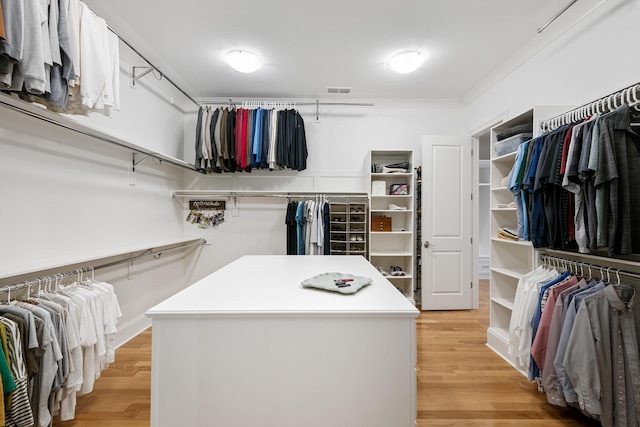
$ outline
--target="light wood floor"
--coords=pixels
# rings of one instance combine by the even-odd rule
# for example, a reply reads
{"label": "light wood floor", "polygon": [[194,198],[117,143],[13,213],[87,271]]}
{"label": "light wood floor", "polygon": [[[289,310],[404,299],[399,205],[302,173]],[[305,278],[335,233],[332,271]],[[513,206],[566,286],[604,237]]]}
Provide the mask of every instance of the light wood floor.
{"label": "light wood floor", "polygon": [[[418,426],[473,426],[481,427],[542,426],[546,427],[565,426],[600,426],[574,410],[558,408],[548,404],[544,396],[520,374],[484,345],[488,323],[488,284],[485,280],[481,285],[480,310],[444,312],[422,312],[417,321],[418,353]],[[78,398],[76,420],[66,422],[54,421],[54,426],[95,427],[126,427],[149,426],[150,415],[151,331],[149,329],[116,351],[116,360],[96,383],[94,392]]]}

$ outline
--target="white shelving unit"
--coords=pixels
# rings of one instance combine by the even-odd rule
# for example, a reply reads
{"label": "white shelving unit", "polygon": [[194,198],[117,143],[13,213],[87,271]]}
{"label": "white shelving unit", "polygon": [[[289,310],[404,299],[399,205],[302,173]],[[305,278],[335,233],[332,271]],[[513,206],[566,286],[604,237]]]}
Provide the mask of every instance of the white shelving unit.
{"label": "white shelving unit", "polygon": [[490,323],[487,333],[487,345],[515,367],[513,358],[508,354],[509,338],[509,328],[519,277],[535,268],[537,263],[535,250],[530,242],[520,241],[511,241],[498,238],[498,229],[505,226],[517,228],[517,209],[497,207],[515,201],[512,192],[503,185],[502,181],[512,169],[516,155],[515,151],[498,157],[493,145],[497,142],[496,134],[517,125],[531,124],[535,136],[539,134],[539,122],[568,109],[564,107],[536,107],[497,126],[491,130],[490,191],[490,234],[491,238],[490,269]]}
{"label": "white shelving unit", "polygon": [[367,203],[360,201],[356,202],[350,201],[342,202],[330,202],[330,250],[332,255],[356,255],[367,256],[367,240],[368,235],[367,220]]}
{"label": "white shelving unit", "polygon": [[[388,273],[387,278],[415,305],[415,259],[414,255],[415,235],[414,186],[415,182],[413,171],[413,150],[371,150],[370,155],[370,164],[386,165],[407,162],[408,166],[406,173],[370,173],[369,185],[370,193],[370,199],[369,222],[370,226],[369,239],[369,260],[375,267],[380,267]],[[389,231],[372,230],[375,224],[380,224],[376,217],[385,217],[390,219],[391,227]],[[407,195],[390,195],[390,189],[392,184],[407,184]],[[378,194],[371,190],[375,181],[384,183],[384,194]],[[391,266],[399,266],[405,275],[392,275]],[[392,205],[400,207],[395,209]]]}

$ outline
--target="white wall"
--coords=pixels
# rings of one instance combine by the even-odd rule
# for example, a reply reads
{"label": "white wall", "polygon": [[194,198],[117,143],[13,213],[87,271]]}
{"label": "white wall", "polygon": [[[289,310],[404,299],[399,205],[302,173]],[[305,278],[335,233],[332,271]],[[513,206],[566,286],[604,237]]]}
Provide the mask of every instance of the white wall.
{"label": "white wall", "polygon": [[[0,285],[31,279],[41,274],[68,271],[63,265],[107,255],[154,246],[162,242],[183,239],[182,208],[170,198],[170,190],[182,187],[184,180],[183,170],[169,166],[157,166],[151,159],[137,168],[136,186],[129,186],[130,152],[108,144],[0,107],[0,193],[2,197],[0,212]],[[141,85],[135,90],[129,88],[123,66],[121,85],[123,110],[108,118],[95,115],[79,118],[80,122],[135,144],[152,149],[167,149],[176,153],[182,150],[183,114],[155,92]],[[181,252],[177,251],[157,259],[149,258],[135,263],[131,280],[126,264],[97,272],[96,278],[109,281],[116,287],[123,313],[117,339],[120,344],[151,323],[143,316],[146,309],[184,287],[184,262]],[[37,272],[48,266],[61,265],[53,271]],[[18,277],[7,276],[32,272]]]}
{"label": "white wall", "polygon": [[574,26],[468,105],[466,109],[467,115],[467,129],[473,131],[501,115],[511,118],[537,105],[581,105],[640,81],[640,58],[637,54],[637,24],[640,19],[640,3],[636,0],[610,0],[601,7]]}

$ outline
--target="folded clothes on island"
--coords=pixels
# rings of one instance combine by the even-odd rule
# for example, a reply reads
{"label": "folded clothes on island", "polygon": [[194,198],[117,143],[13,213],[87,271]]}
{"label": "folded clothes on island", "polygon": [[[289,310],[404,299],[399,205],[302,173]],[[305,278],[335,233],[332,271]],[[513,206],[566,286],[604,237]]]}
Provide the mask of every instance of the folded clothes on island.
{"label": "folded clothes on island", "polygon": [[371,278],[336,272],[329,272],[320,274],[304,280],[301,285],[306,288],[314,288],[337,292],[345,294],[353,294],[363,287],[368,285],[373,282]]}

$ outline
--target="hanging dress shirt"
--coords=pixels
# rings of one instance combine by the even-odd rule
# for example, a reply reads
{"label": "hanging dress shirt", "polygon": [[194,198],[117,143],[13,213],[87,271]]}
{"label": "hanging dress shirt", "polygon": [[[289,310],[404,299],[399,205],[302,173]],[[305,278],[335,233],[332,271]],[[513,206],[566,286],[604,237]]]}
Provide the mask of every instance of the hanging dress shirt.
{"label": "hanging dress shirt", "polygon": [[602,291],[585,298],[578,311],[564,360],[564,364],[577,394],[580,408],[598,417],[604,427],[636,427],[640,425],[640,360],[638,344],[638,329],[636,325],[640,324],[640,312],[637,308],[637,297],[633,288],[626,285],[609,285]]}

